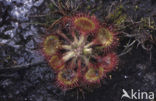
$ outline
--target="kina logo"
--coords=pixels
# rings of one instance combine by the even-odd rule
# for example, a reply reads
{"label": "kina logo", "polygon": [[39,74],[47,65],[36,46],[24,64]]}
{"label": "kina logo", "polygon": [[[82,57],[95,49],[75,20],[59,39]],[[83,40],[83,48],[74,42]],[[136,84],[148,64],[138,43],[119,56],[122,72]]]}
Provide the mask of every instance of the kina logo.
{"label": "kina logo", "polygon": [[154,100],[154,92],[143,92],[140,90],[134,91],[134,89],[131,89],[130,93],[129,93],[124,89],[122,89],[122,94],[121,99],[127,98],[130,99],[139,99],[137,100],[141,99],[139,100],[147,99]]}

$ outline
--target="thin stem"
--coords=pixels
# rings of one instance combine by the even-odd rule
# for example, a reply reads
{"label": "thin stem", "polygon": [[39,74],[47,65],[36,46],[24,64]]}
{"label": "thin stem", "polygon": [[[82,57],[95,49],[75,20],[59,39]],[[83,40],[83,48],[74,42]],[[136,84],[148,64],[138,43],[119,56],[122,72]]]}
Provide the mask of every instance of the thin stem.
{"label": "thin stem", "polygon": [[78,45],[80,45],[84,43],[85,39],[86,38],[82,35],[81,35],[79,40]]}
{"label": "thin stem", "polygon": [[71,50],[73,48],[69,45],[62,45],[62,49],[63,48],[67,50]]}
{"label": "thin stem", "polygon": [[63,17],[60,18],[56,20],[56,21],[51,24],[51,26],[46,30],[49,30],[53,28],[55,24],[59,23],[62,19]]}
{"label": "thin stem", "polygon": [[87,67],[88,63],[89,65],[89,60],[86,56],[82,56],[83,59]]}
{"label": "thin stem", "polygon": [[75,69],[74,68],[76,62],[76,58],[72,59],[70,66],[71,69]]}
{"label": "thin stem", "polygon": [[80,76],[81,70],[81,60],[79,58],[78,63],[78,72]]}
{"label": "thin stem", "polygon": [[94,39],[93,41],[84,46],[84,48],[88,48],[95,44],[95,43]]}
{"label": "thin stem", "polygon": [[70,39],[63,33],[59,30],[57,32],[58,36],[59,35],[70,43],[72,43]]}
{"label": "thin stem", "polygon": [[72,33],[72,37],[74,38],[74,42],[77,43],[78,43],[78,40],[73,30]]}
{"label": "thin stem", "polygon": [[63,55],[63,60],[66,61],[67,61],[73,57],[74,57],[74,53],[75,54],[73,51],[70,51],[66,53],[64,57]]}

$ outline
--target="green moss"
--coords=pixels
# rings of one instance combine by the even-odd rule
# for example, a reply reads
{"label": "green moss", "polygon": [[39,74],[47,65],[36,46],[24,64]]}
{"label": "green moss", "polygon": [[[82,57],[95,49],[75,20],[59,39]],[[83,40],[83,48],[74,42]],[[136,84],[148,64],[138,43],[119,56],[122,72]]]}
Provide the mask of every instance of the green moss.
{"label": "green moss", "polygon": [[122,14],[123,10],[123,6],[121,4],[119,7],[115,9],[112,13],[107,16],[111,19],[112,19],[112,20],[117,18]]}
{"label": "green moss", "polygon": [[135,7],[135,11],[139,10],[139,6],[137,4]]}
{"label": "green moss", "polygon": [[92,15],[94,13],[98,10],[96,9],[92,9],[91,12]]}
{"label": "green moss", "polygon": [[126,12],[125,14],[123,5],[121,5],[117,7],[113,12],[109,14],[107,18],[113,22],[114,24],[119,25],[125,22],[125,21],[127,17]]}
{"label": "green moss", "polygon": [[89,4],[87,7],[88,11],[91,7]]}
{"label": "green moss", "polygon": [[149,17],[144,17],[146,18],[141,18],[141,23],[140,27],[143,28],[147,28],[155,30],[156,28],[156,26],[154,20],[153,20]]}
{"label": "green moss", "polygon": [[125,14],[121,15],[119,18],[118,16],[118,20],[117,18],[114,22],[116,25],[120,25],[125,22],[125,21],[127,17],[127,16],[128,15]]}
{"label": "green moss", "polygon": [[55,8],[53,4],[51,2],[49,5],[50,10],[53,11],[55,10]]}

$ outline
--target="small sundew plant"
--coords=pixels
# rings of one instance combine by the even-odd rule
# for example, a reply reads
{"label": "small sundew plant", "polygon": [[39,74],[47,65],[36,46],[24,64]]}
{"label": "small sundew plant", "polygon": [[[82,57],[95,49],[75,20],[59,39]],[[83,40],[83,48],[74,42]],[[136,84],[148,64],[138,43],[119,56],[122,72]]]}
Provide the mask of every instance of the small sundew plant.
{"label": "small sundew plant", "polygon": [[49,64],[53,69],[56,73],[56,82],[57,86],[61,88],[63,90],[67,90],[72,89],[78,87],[90,86],[91,85],[100,84],[101,80],[105,78],[107,73],[110,72],[115,69],[118,63],[118,57],[115,52],[113,52],[114,48],[119,44],[117,44],[118,42],[117,33],[114,31],[112,26],[108,26],[102,22],[99,21],[96,17],[97,16],[82,13],[78,13],[70,16],[67,16],[61,19],[60,23],[57,24],[57,29],[54,31],[49,35],[44,38],[43,42],[43,46],[42,50]]}

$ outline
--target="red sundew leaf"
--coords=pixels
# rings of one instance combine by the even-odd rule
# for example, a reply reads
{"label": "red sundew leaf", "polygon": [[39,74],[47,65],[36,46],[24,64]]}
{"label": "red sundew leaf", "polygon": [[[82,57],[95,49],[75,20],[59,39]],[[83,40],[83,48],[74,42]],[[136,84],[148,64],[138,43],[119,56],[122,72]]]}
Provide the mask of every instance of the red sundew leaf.
{"label": "red sundew leaf", "polygon": [[46,56],[49,57],[47,56],[51,56],[55,54],[56,54],[57,50],[61,47],[61,44],[57,36],[53,34],[49,34],[51,35],[46,36],[43,41],[42,46],[42,51],[45,57]]}
{"label": "red sundew leaf", "polygon": [[55,71],[59,71],[63,69],[64,69],[65,65],[64,61],[57,55],[53,55],[49,60],[50,61],[48,61],[50,65]]}
{"label": "red sundew leaf", "polygon": [[101,67],[93,67],[93,65],[90,65],[90,66],[83,77],[84,82],[86,82],[88,84],[97,84],[95,83],[99,84],[101,79],[105,76],[104,68],[100,66]]}
{"label": "red sundew leaf", "polygon": [[117,36],[117,33],[110,30],[110,29],[103,26],[103,27],[100,28],[97,34],[97,38],[96,39],[94,42],[94,43],[99,45],[97,48],[97,49],[102,50],[103,50],[105,54],[116,48],[118,45],[118,40],[119,40]]}
{"label": "red sundew leaf", "polygon": [[60,73],[59,71],[57,75],[57,79],[56,83],[57,81],[57,86],[64,90],[73,88],[79,86],[78,82],[79,80],[78,73],[73,70],[69,69],[65,69],[61,70]]}
{"label": "red sundew leaf", "polygon": [[117,55],[115,54],[117,53],[110,53],[105,56],[106,57],[101,58],[102,62],[101,60],[101,67],[103,67],[105,72],[106,73],[110,72],[114,69],[115,69],[118,64],[118,60],[119,60]]}
{"label": "red sundew leaf", "polygon": [[85,35],[86,34],[92,33],[96,33],[99,28],[99,22],[95,16],[90,16],[89,14],[79,13],[77,14],[76,15],[72,17],[72,23],[75,28],[76,29],[80,31],[81,33]]}

